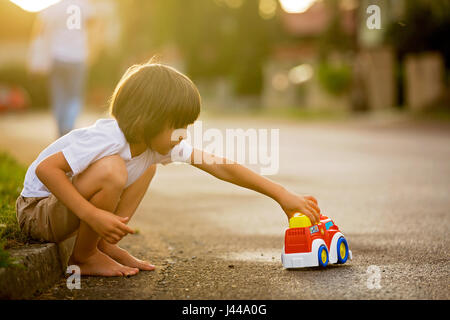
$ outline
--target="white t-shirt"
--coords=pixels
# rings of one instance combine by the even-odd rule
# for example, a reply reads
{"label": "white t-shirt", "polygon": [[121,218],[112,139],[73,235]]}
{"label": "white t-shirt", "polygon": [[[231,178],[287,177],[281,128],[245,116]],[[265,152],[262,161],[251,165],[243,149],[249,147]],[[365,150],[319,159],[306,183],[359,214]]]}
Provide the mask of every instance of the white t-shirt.
{"label": "white t-shirt", "polygon": [[43,24],[44,30],[44,34],[47,38],[49,47],[49,52],[52,58],[66,62],[82,62],[86,61],[88,55],[87,40],[86,21],[94,16],[94,10],[87,0],[64,0],[51,6],[39,13],[39,17]]}
{"label": "white t-shirt", "polygon": [[118,154],[125,162],[128,173],[127,187],[137,180],[151,164],[160,163],[164,165],[173,162],[189,162],[193,148],[187,141],[183,140],[170,151],[166,154],[162,155],[155,151],[148,149],[136,157],[132,158],[129,144],[115,119],[99,119],[94,125],[87,127],[74,130],[55,141],[40,153],[38,157],[30,166],[27,171],[24,182],[24,187],[20,195],[27,197],[46,197],[50,195],[49,191],[36,175],[35,170],[41,161],[49,156],[61,151],[69,165],[72,171],[68,175],[73,177],[82,172],[92,163],[106,156]]}

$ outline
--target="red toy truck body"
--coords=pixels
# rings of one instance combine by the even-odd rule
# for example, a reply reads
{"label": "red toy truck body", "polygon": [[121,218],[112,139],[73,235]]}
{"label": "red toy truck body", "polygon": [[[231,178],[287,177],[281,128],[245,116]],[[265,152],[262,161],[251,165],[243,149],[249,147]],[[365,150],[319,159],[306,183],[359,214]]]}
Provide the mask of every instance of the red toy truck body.
{"label": "red toy truck body", "polygon": [[292,268],[321,266],[325,267],[330,263],[345,263],[349,258],[352,259],[352,253],[349,249],[347,241],[333,220],[325,216],[321,215],[319,224],[312,225],[309,219],[305,215],[296,214],[290,221],[290,226],[285,232],[285,240],[283,252],[281,257],[284,268]]}

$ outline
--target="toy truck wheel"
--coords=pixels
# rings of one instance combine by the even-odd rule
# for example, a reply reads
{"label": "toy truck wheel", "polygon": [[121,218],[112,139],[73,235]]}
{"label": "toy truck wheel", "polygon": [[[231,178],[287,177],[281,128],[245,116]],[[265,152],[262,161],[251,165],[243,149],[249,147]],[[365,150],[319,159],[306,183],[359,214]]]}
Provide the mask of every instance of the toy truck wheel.
{"label": "toy truck wheel", "polygon": [[318,256],[319,266],[324,267],[326,267],[329,261],[329,258],[328,251],[325,245],[321,245],[319,248],[318,252]]}
{"label": "toy truck wheel", "polygon": [[340,237],[337,243],[337,253],[338,259],[337,263],[342,264],[344,264],[347,260],[349,255],[349,251],[348,244],[345,238],[344,237]]}

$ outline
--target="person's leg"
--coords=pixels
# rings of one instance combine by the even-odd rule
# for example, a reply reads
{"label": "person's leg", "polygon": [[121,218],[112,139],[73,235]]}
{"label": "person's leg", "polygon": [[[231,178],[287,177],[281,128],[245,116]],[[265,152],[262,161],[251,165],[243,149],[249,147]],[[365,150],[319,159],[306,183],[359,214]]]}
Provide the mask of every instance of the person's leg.
{"label": "person's leg", "polygon": [[[122,159],[119,156],[115,155],[100,159],[87,168],[86,170],[73,179],[73,184],[82,195],[97,207],[107,211],[114,212],[118,203],[127,179],[127,173],[125,165]],[[97,249],[99,238],[97,233],[91,229],[89,225],[83,221],[80,221],[80,226],[72,255],[68,264],[74,264],[80,267],[82,275],[91,275],[110,276],[133,275],[140,271],[136,268],[132,268],[122,265]]]}
{"label": "person's leg", "polygon": [[65,95],[66,89],[64,71],[64,66],[60,62],[55,60],[52,65],[52,68],[50,74],[50,81],[49,85],[51,102],[52,112],[57,124],[58,135],[62,137],[63,127],[63,120],[65,105]]}
{"label": "person's leg", "polygon": [[75,122],[82,108],[85,76],[85,68],[84,63],[81,62],[77,63],[65,63],[65,72],[66,94],[64,108],[64,112],[62,116],[62,129],[64,134],[70,132],[74,128]]}
{"label": "person's leg", "polygon": [[[146,192],[150,183],[155,175],[156,169],[156,165],[153,165],[147,169],[141,177],[125,190],[121,197],[120,201],[117,207],[115,214],[122,217],[129,217],[130,221],[138,206]],[[116,244],[114,245],[109,243],[102,239],[98,242],[98,248],[112,258],[122,264],[131,267],[139,268],[141,270],[151,271],[155,269],[155,266],[146,261],[140,260],[133,256],[125,250],[121,248]]]}

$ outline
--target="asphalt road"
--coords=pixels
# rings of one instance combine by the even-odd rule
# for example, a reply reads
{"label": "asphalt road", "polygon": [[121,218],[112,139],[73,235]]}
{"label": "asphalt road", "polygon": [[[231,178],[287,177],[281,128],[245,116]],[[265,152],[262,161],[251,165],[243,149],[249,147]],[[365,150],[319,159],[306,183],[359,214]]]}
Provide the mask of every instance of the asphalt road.
{"label": "asphalt road", "polygon": [[[67,290],[65,279],[36,299],[450,299],[449,279],[450,171],[450,125],[393,120],[388,117],[376,120],[368,119],[334,122],[297,123],[290,121],[241,118],[205,119],[204,128],[280,128],[280,166],[278,174],[268,177],[296,193],[313,195],[318,199],[322,212],[333,219],[347,238],[354,259],[343,265],[333,265],[324,269],[312,268],[285,271],[280,260],[287,220],[278,204],[265,196],[219,180],[192,166],[181,164],[158,166],[157,173],[131,224],[140,233],[124,238],[121,245],[135,255],[152,261],[158,268],[152,272],[141,272],[132,278],[83,278],[80,290]],[[40,146],[47,143],[52,133],[48,116],[27,115],[20,118],[12,115],[0,119],[0,132],[3,137],[0,147],[11,151],[25,162],[32,160]],[[40,138],[33,134],[33,126],[47,128],[40,131]],[[80,123],[88,123],[93,120],[87,116]],[[259,166],[248,165],[252,170],[259,171]],[[27,135],[35,139],[32,148]]]}

